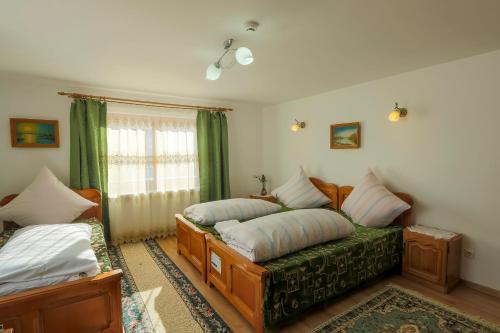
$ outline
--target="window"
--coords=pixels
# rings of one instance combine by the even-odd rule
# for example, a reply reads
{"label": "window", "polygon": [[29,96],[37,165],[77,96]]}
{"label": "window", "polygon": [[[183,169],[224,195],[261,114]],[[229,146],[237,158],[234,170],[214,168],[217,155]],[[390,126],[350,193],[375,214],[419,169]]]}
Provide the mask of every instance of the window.
{"label": "window", "polygon": [[199,185],[198,178],[198,168],[196,136],[196,120],[192,118],[180,118],[169,116],[143,116],[128,114],[108,113],[108,127],[107,131],[108,139],[108,192],[111,197],[130,194],[139,194],[197,189]]}

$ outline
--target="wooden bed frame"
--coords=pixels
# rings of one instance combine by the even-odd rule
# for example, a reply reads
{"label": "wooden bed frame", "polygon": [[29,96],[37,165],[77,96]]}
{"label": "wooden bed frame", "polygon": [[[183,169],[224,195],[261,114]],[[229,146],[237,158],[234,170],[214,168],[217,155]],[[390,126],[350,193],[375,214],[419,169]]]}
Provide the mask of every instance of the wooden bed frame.
{"label": "wooden bed frame", "polygon": [[[201,274],[203,281],[207,282],[207,251],[206,238],[207,232],[200,229],[194,224],[189,221],[180,214],[176,214],[176,226],[177,248],[177,253],[184,256]],[[332,200],[330,207],[336,209],[338,208],[338,189],[336,185],[325,182],[317,178],[312,177],[309,178],[314,185],[328,197]]]}
{"label": "wooden bed frame", "polygon": [[[121,281],[122,270],[114,270],[94,276],[51,286],[37,288],[6,296],[0,296],[0,323],[7,329],[12,328],[15,333],[50,333],[54,332],[89,333],[99,332],[104,333],[122,333]],[[101,193],[95,189],[73,190],[83,197],[94,202],[99,205],[84,212],[79,218],[90,218],[95,217],[101,219]],[[0,201],[0,206],[4,206],[18,195],[9,195]]]}
{"label": "wooden bed frame", "polygon": [[[206,233],[206,253],[207,281],[210,286],[215,286],[223,295],[240,313],[245,318],[249,321],[254,328],[256,332],[264,332],[263,319],[262,315],[264,290],[269,273],[266,269],[243,256],[232,249],[223,242],[218,240],[213,235]],[[315,184],[322,192],[339,195],[335,198],[335,204],[331,203],[333,208],[340,207],[344,200],[351,192],[354,187],[348,186],[344,186],[339,188],[335,185],[322,182],[317,180]],[[405,227],[411,225],[411,209],[397,217],[393,224],[400,224]],[[212,266],[210,261],[213,252],[221,259],[221,273],[217,272]],[[413,206],[413,200],[408,194],[402,193],[394,193],[400,198],[409,204]]]}

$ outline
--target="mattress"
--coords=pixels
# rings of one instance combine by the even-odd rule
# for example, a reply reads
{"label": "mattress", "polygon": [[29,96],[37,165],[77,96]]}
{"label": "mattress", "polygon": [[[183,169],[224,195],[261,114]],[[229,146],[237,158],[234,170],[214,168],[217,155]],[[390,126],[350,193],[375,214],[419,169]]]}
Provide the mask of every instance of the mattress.
{"label": "mattress", "polygon": [[[91,244],[94,251],[100,267],[102,272],[108,272],[112,270],[111,262],[108,253],[102,225],[99,221],[94,218],[89,219],[74,221],[80,223],[88,223],[92,228]],[[0,248],[3,246],[19,227],[11,226],[4,230],[0,235]]]}

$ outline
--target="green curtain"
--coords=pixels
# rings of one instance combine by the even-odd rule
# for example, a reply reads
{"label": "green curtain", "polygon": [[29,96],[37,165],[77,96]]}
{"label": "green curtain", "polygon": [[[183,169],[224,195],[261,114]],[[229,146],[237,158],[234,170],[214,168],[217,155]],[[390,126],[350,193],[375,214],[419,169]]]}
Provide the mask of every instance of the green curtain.
{"label": "green curtain", "polygon": [[70,187],[80,189],[89,188],[94,188],[100,190],[102,197],[102,221],[107,239],[111,239],[110,238],[108,199],[108,174],[107,151],[107,104],[99,101],[91,100],[75,99],[71,105],[70,122]]}
{"label": "green curtain", "polygon": [[200,201],[203,202],[230,198],[229,172],[228,151],[228,129],[226,115],[222,112],[211,112],[203,110],[199,110],[197,116],[197,138],[200,186]]}

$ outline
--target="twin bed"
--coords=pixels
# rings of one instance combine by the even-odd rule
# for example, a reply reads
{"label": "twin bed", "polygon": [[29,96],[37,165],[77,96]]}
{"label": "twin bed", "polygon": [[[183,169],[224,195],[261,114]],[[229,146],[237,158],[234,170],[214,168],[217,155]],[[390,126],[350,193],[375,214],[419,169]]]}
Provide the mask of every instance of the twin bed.
{"label": "twin bed", "polygon": [[[411,224],[410,218],[411,210],[407,210],[395,219],[390,226],[383,228],[371,228],[354,224],[355,232],[349,237],[317,245],[263,263],[254,263],[224,243],[213,227],[202,226],[181,215],[176,215],[177,223],[177,252],[186,257],[200,272],[204,281],[218,289],[252,325],[258,333],[264,331],[264,327],[272,327],[292,319],[307,308],[323,302],[377,277],[392,269],[400,267],[403,249],[402,232],[403,228]],[[334,184],[324,182],[316,178],[310,178],[312,183],[331,200],[328,208],[338,211],[344,201],[354,188],[348,186],[338,187]],[[403,192],[394,194],[410,205],[413,203],[411,197]]]}
{"label": "twin bed", "polygon": [[[31,289],[0,297],[0,323],[5,329],[13,328],[15,332],[31,333],[46,332],[92,332],[115,333],[122,332],[122,321],[120,281],[122,274],[121,270],[113,270],[108,254],[101,224],[101,196],[98,190],[90,189],[84,190],[73,190],[80,196],[98,204],[84,212],[77,220],[89,224],[92,229],[91,245],[99,264],[101,271],[98,275],[48,286]],[[11,227],[6,228],[0,235],[0,249],[14,233],[15,229]],[[17,196],[11,194],[0,201],[0,206],[4,206]]]}

